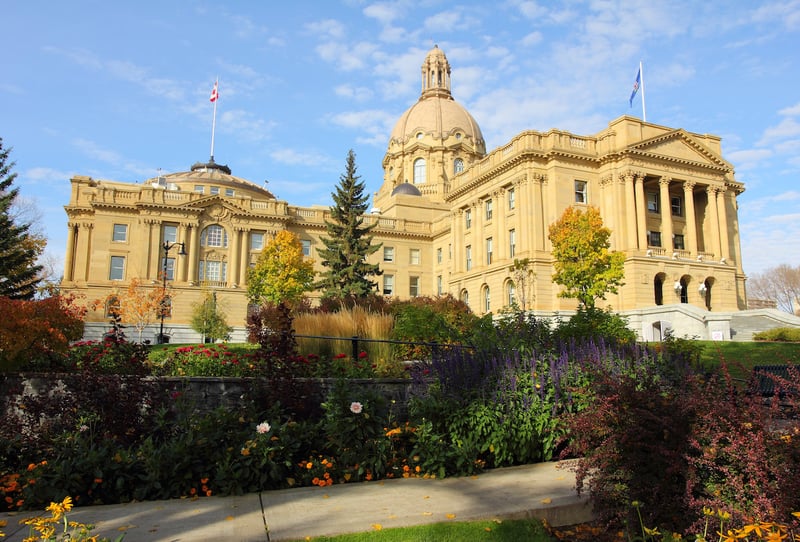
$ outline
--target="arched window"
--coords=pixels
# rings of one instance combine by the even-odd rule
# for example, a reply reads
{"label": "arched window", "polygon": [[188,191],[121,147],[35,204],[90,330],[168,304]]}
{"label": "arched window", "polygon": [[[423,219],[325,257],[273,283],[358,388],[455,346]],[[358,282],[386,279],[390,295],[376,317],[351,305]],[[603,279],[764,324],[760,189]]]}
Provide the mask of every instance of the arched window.
{"label": "arched window", "polygon": [[465,289],[461,291],[460,297],[461,301],[465,303],[468,307],[469,305],[469,298],[468,291]]}
{"label": "arched window", "polygon": [[454,174],[458,174],[464,171],[464,163],[462,159],[457,157],[454,161]]}
{"label": "arched window", "polygon": [[699,285],[698,289],[699,295],[703,298],[704,304],[707,310],[711,311],[711,300],[712,280],[707,279]]}
{"label": "arched window", "polygon": [[120,311],[120,301],[118,297],[114,295],[112,295],[107,298],[105,306],[105,316],[108,317],[119,315]]}
{"label": "arched window", "polygon": [[491,312],[491,302],[490,289],[486,284],[483,288],[483,310],[487,313]]}
{"label": "arched window", "polygon": [[514,306],[516,302],[516,288],[514,282],[508,281],[506,284],[506,292],[507,306]]}
{"label": "arched window", "polygon": [[228,248],[228,238],[226,230],[222,226],[214,224],[207,227],[201,232],[201,246],[210,247],[219,247]]}
{"label": "arched window", "polygon": [[654,282],[654,300],[656,305],[664,305],[663,292],[663,287],[665,278],[664,274],[659,274],[655,275]]}
{"label": "arched window", "polygon": [[421,184],[425,183],[426,179],[426,163],[423,158],[419,158],[414,161],[414,184]]}

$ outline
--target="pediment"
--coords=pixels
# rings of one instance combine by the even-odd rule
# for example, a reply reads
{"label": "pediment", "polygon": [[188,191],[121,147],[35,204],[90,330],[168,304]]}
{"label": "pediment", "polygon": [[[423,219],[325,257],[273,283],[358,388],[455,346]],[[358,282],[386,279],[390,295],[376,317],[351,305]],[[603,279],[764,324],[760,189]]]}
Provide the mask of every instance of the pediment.
{"label": "pediment", "polygon": [[214,218],[219,219],[233,215],[249,214],[247,210],[217,195],[212,195],[179,205],[177,208],[191,210],[195,212],[202,212]]}
{"label": "pediment", "polygon": [[714,151],[684,130],[679,129],[629,146],[627,150],[645,158],[657,159],[703,167],[708,167],[719,170],[733,171],[733,166]]}

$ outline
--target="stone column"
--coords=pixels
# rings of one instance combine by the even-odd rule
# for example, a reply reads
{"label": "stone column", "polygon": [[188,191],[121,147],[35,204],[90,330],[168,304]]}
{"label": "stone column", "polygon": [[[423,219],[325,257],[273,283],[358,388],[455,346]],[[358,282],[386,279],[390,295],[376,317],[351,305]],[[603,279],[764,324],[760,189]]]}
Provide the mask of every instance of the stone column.
{"label": "stone column", "polygon": [[687,248],[692,255],[696,257],[698,254],[698,248],[697,227],[693,193],[695,182],[686,180],[683,184],[686,220],[687,228]]}
{"label": "stone column", "polygon": [[231,264],[231,268],[227,278],[230,285],[235,284],[239,282],[242,246],[242,229],[238,226],[234,226],[233,229],[232,241],[229,255],[229,259]]}
{"label": "stone column", "polygon": [[201,248],[200,245],[200,224],[192,224],[190,231],[190,240],[188,244],[188,272],[187,280],[191,283],[198,283],[198,266]]}
{"label": "stone column", "polygon": [[707,215],[709,218],[711,233],[713,256],[718,259],[721,255],[719,223],[719,216],[716,197],[717,188],[709,185],[706,190],[708,202]]}
{"label": "stone column", "polygon": [[659,181],[660,195],[661,227],[662,245],[668,254],[674,249],[673,237],[673,229],[671,209],[671,204],[669,190],[670,178],[661,178]]}
{"label": "stone column", "polygon": [[719,218],[720,244],[721,245],[720,258],[730,259],[729,246],[728,224],[726,199],[727,189],[721,188],[717,193],[717,207]]}
{"label": "stone column", "polygon": [[635,176],[632,172],[627,172],[624,176],[625,199],[626,203],[625,208],[627,235],[625,239],[626,246],[620,246],[616,248],[619,250],[640,248],[638,245],[635,196],[634,190]]}
{"label": "stone column", "polygon": [[640,250],[646,250],[648,245],[647,232],[647,224],[646,220],[647,214],[647,204],[644,186],[645,176],[640,173],[635,177],[635,208],[638,242],[638,246]]}
{"label": "stone column", "polygon": [[[239,255],[240,262],[238,283],[240,287],[245,287],[247,283],[247,276],[249,272],[250,257],[249,244],[249,228],[242,228],[240,241],[242,246]],[[267,241],[265,238],[265,244]]]}
{"label": "stone column", "polygon": [[508,258],[508,247],[506,227],[506,215],[508,211],[507,190],[501,189],[496,192],[497,196],[497,213],[494,230],[494,234],[492,235],[493,243],[494,260],[497,261]]}
{"label": "stone column", "polygon": [[[175,252],[171,252],[171,256],[175,258],[175,282],[187,282],[187,256],[179,256],[180,247],[176,247]],[[185,223],[180,223],[179,225],[176,239],[178,243],[183,242],[185,248],[185,245],[188,239],[189,231],[189,225]]]}
{"label": "stone column", "polygon": [[75,248],[77,223],[72,222],[68,222],[68,229],[67,248],[65,256],[64,271],[64,281],[69,282],[73,280],[74,276],[74,266]]}
{"label": "stone column", "polygon": [[[75,263],[74,280],[79,281],[86,281],[90,264],[91,246],[91,237],[94,224],[90,222],[82,222],[78,225],[77,240],[77,244],[75,254]],[[108,269],[106,269],[104,277],[106,280],[108,277]]]}

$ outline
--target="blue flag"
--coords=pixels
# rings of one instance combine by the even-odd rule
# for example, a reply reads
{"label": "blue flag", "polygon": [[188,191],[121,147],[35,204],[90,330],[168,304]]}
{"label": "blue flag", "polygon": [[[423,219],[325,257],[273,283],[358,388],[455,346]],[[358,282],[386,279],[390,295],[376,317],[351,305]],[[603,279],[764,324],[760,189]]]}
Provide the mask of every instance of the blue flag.
{"label": "blue flag", "polygon": [[638,72],[634,83],[632,92],[630,96],[629,102],[631,107],[632,107],[632,102],[640,87],[641,79],[641,67]]}

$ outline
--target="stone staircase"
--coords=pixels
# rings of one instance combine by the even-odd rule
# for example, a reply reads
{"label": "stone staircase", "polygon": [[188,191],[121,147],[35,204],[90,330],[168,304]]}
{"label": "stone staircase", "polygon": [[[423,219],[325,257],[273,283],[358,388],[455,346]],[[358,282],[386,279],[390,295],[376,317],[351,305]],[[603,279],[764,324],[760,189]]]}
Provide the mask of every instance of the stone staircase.
{"label": "stone staircase", "polygon": [[731,340],[736,341],[751,341],[754,334],[766,330],[781,327],[800,327],[800,317],[775,309],[754,309],[731,313],[730,325],[731,335]]}

